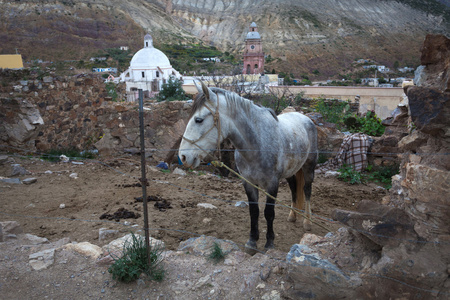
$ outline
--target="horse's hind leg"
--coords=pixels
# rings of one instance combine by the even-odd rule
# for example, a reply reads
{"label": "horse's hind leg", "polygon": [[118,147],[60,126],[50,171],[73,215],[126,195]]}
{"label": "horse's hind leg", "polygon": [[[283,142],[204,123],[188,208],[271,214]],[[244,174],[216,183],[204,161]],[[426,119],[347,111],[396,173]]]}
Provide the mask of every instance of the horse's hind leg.
{"label": "horse's hind leg", "polygon": [[291,222],[296,222],[297,212],[303,209],[304,201],[305,197],[303,192],[304,188],[304,178],[302,170],[299,170],[296,175],[295,175],[286,179],[288,183],[291,191],[292,197],[291,211],[290,212],[287,220]]}
{"label": "horse's hind leg", "polygon": [[303,192],[304,190],[305,204],[305,211],[306,217],[303,224],[304,228],[307,232],[311,230],[311,205],[310,201],[312,192],[312,183],[314,179],[315,163],[315,162],[312,163],[307,163],[303,166],[302,171],[304,179],[304,187]]}
{"label": "horse's hind leg", "polygon": [[268,194],[272,196],[272,197],[267,196],[264,214],[267,224],[267,228],[266,239],[265,250],[269,249],[274,248],[274,240],[275,236],[273,228],[273,224],[275,216],[275,198],[277,197],[278,189],[278,183],[277,181],[276,185],[273,185],[267,190]]}
{"label": "horse's hind leg", "polygon": [[249,239],[245,245],[246,251],[250,254],[256,253],[257,246],[257,242],[259,239],[258,218],[259,218],[258,194],[258,190],[249,184],[244,181],[244,186],[247,196],[249,204],[249,209],[251,221],[251,227]]}

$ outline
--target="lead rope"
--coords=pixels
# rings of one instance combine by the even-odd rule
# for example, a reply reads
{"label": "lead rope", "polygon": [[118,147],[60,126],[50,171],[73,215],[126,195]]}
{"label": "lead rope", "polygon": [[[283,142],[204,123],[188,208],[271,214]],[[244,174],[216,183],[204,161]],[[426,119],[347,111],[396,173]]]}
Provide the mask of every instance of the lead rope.
{"label": "lead rope", "polygon": [[282,206],[286,207],[292,210],[296,213],[311,221],[313,223],[324,229],[328,232],[332,231],[331,230],[323,225],[313,220],[312,221],[312,217],[308,217],[306,214],[302,213],[299,209],[291,207],[283,203],[280,203],[280,200],[279,200],[275,197],[269,194],[265,191],[259,187],[255,185],[249,181],[244,177],[220,161],[213,161],[211,164],[216,167],[223,167],[225,168],[234,174],[241,179],[245,181],[253,187],[259,190],[265,194],[267,196],[273,199],[277,202]]}

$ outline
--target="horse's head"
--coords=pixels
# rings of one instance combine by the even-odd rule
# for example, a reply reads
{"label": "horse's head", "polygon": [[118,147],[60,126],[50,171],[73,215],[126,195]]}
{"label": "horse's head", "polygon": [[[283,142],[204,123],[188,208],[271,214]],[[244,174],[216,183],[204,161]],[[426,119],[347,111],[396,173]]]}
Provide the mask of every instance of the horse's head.
{"label": "horse's head", "polygon": [[195,168],[199,166],[200,162],[209,154],[213,153],[219,146],[223,139],[223,138],[220,134],[220,122],[218,104],[218,96],[202,82],[199,86],[195,81],[195,84],[199,93],[194,102],[192,113],[183,136],[179,149],[179,157],[184,165]]}

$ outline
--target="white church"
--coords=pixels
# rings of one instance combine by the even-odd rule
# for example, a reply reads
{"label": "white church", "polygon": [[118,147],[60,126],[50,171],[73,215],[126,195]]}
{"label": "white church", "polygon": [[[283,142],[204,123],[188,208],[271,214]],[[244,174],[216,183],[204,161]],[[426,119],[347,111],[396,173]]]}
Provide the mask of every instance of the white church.
{"label": "white church", "polygon": [[182,80],[182,75],[172,67],[168,58],[163,52],[153,47],[153,40],[150,34],[146,34],[144,38],[144,47],[134,55],[130,63],[130,67],[120,75],[120,81],[126,82],[127,101],[131,102],[138,100],[138,89],[142,89],[145,97],[152,97],[158,93],[161,90],[162,84],[169,80],[170,76]]}

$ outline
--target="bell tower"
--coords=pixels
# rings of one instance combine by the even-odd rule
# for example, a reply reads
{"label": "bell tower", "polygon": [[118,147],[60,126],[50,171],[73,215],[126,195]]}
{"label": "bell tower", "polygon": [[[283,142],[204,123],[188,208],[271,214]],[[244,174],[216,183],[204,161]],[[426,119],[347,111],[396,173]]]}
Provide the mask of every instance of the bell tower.
{"label": "bell tower", "polygon": [[243,74],[264,74],[264,53],[262,49],[261,37],[258,31],[258,28],[255,22],[252,22],[249,28],[249,31],[246,37],[245,42],[245,47],[243,57],[244,63]]}

